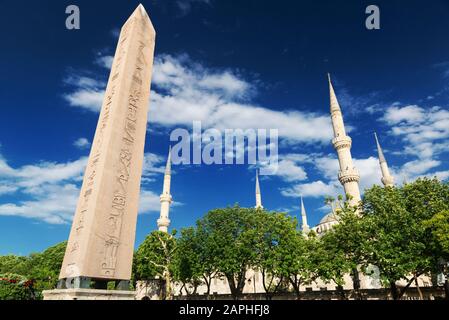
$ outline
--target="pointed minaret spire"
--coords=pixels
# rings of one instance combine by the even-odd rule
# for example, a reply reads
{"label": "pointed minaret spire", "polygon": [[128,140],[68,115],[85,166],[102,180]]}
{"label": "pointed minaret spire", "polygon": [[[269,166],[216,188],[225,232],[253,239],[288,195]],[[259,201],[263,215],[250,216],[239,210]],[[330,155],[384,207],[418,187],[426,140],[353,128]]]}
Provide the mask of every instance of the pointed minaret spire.
{"label": "pointed minaret spire", "polygon": [[331,114],[336,111],[341,112],[341,109],[337,98],[333,87],[330,74],[328,72],[328,77],[330,96],[330,110]]}
{"label": "pointed minaret spire", "polygon": [[337,153],[340,167],[340,170],[338,176],[340,183],[344,186],[345,194],[351,196],[351,205],[358,205],[361,199],[359,187],[359,183],[360,177],[358,171],[354,166],[351,153],[352,140],[346,133],[342,114],[331,80],[329,73],[328,75],[330,95],[330,108],[332,123],[334,134],[334,138],[332,142]]}
{"label": "pointed minaret spire", "polygon": [[303,200],[303,198],[301,195],[301,213],[302,221],[301,228],[304,233],[305,234],[309,233],[310,229],[310,228],[307,222],[307,215]]}
{"label": "pointed minaret spire", "polygon": [[261,195],[259,181],[259,172],[260,171],[256,170],[256,204],[255,208],[258,209],[258,208],[263,209]]}
{"label": "pointed minaret spire", "polygon": [[170,204],[172,203],[172,197],[170,193],[171,181],[171,147],[170,147],[165,170],[163,187],[163,191],[160,197],[161,208],[160,213],[160,217],[157,221],[157,226],[158,224],[159,231],[168,233],[168,228],[170,224],[169,215]]}
{"label": "pointed minaret spire", "polygon": [[170,145],[169,150],[169,152],[166,164],[165,175],[171,175],[171,154],[172,150]]}
{"label": "pointed minaret spire", "polygon": [[382,174],[382,176],[381,180],[385,187],[390,187],[394,186],[394,178],[390,173],[387,162],[384,155],[377,136],[376,131],[374,134],[377,146],[378,154],[379,161]]}

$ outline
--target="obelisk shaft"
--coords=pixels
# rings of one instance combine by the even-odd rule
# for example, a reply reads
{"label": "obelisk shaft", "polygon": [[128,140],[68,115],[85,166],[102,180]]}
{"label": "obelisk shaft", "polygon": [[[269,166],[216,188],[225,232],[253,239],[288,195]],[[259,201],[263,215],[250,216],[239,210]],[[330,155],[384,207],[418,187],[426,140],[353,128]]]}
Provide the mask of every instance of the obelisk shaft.
{"label": "obelisk shaft", "polygon": [[144,8],[140,5],[131,16],[122,28],[103,104],[81,190],[65,256],[60,275],[60,279],[79,277],[108,280],[129,280],[131,276],[132,263],[139,198],[145,140],[148,108],[155,41],[155,31]]}

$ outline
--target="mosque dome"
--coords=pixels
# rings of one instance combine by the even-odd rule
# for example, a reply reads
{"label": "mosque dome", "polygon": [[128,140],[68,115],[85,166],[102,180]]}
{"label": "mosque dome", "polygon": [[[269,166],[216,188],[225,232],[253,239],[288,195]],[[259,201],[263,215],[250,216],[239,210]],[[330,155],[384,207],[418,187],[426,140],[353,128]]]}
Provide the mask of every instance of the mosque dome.
{"label": "mosque dome", "polygon": [[336,215],[332,212],[326,214],[320,221],[318,225],[329,223],[336,222],[337,220],[337,219]]}
{"label": "mosque dome", "polygon": [[333,225],[337,224],[338,223],[336,214],[333,212],[331,212],[327,214],[320,220],[319,224],[315,227],[315,231],[319,234],[322,234],[331,229]]}

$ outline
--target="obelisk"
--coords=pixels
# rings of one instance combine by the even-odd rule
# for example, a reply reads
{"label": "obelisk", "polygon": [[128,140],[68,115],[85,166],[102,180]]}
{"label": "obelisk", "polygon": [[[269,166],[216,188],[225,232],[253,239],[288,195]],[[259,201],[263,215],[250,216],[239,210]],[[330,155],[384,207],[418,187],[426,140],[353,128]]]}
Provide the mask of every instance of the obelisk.
{"label": "obelisk", "polygon": [[126,285],[131,276],[139,198],[146,130],[155,41],[155,31],[143,6],[139,5],[122,28],[112,67],[81,190],[60,275],[59,289],[88,289],[92,284],[99,289],[106,289],[107,281],[115,281],[126,290]]}

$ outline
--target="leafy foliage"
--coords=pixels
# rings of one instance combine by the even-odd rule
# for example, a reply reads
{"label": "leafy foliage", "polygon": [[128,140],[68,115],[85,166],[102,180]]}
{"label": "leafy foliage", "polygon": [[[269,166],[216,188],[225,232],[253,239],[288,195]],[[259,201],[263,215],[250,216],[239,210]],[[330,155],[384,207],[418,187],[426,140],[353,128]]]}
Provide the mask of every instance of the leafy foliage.
{"label": "leafy foliage", "polygon": [[219,275],[225,276],[229,284],[231,293],[235,299],[242,294],[246,279],[245,277],[247,269],[256,263],[257,259],[258,234],[257,209],[252,209],[242,208],[237,206],[221,209],[211,210],[205,217],[197,222],[197,227],[205,242],[208,244],[207,250],[211,259],[212,265]]}
{"label": "leafy foliage", "polygon": [[0,300],[29,300],[34,299],[33,281],[27,280],[27,278],[23,276],[17,274],[9,273],[0,274]]}
{"label": "leafy foliage", "polygon": [[439,213],[435,214],[430,220],[425,221],[424,225],[427,229],[431,231],[434,248],[441,257],[444,257],[447,261],[449,258],[449,210],[444,210]]}
{"label": "leafy foliage", "polygon": [[63,242],[45,250],[41,253],[33,253],[29,256],[25,257],[10,255],[0,257],[0,273],[9,273],[19,275],[25,279],[29,280],[28,284],[32,284],[33,290],[35,290],[35,294],[32,298],[41,299],[42,297],[41,291],[55,288],[64,256],[67,243]]}
{"label": "leafy foliage", "polygon": [[173,269],[174,266],[173,261],[177,246],[176,247],[175,231],[172,235],[159,231],[155,231],[150,233],[139,247],[134,258],[134,274],[135,280],[149,280],[157,278],[165,279],[165,299],[172,299],[173,295],[171,288]]}

